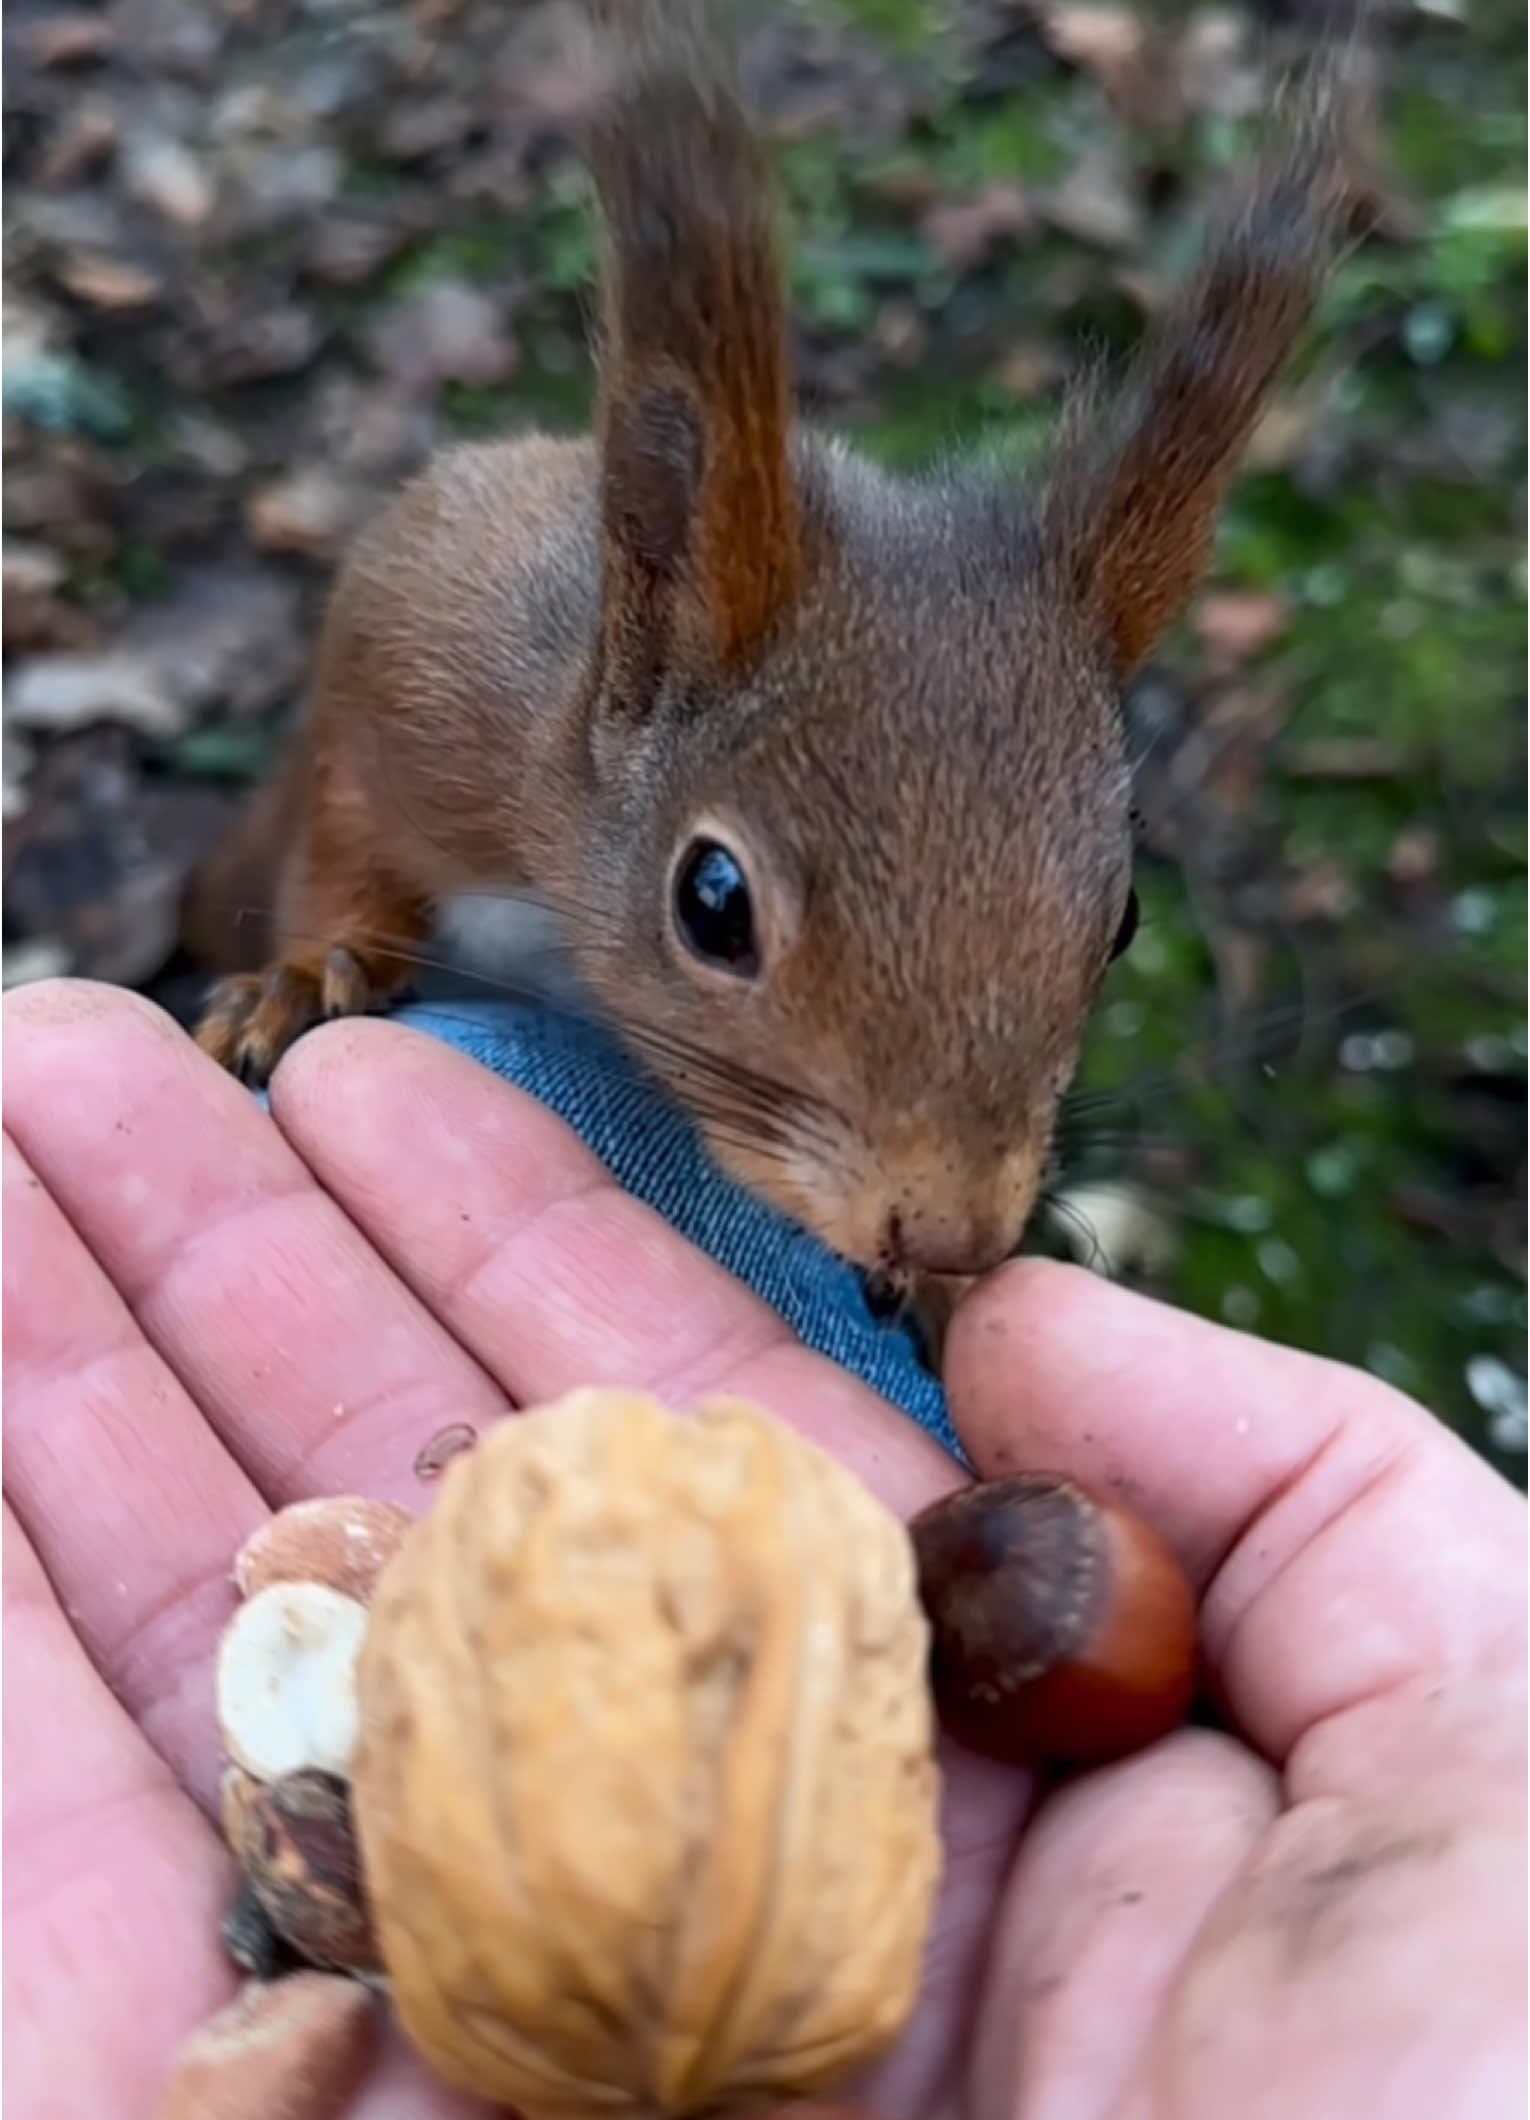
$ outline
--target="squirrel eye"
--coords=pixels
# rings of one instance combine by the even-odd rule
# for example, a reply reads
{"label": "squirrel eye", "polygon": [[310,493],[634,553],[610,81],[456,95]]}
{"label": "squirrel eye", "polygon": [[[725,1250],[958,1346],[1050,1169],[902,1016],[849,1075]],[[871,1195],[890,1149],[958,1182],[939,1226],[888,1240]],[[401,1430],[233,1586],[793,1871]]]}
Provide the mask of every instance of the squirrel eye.
{"label": "squirrel eye", "polygon": [[760,970],[752,900],[741,866],[730,850],[714,841],[699,838],[690,844],[677,872],[674,889],[674,919],[686,946],[701,960],[744,977],[752,977]]}
{"label": "squirrel eye", "polygon": [[1129,893],[1122,919],[1109,952],[1109,960],[1113,962],[1122,956],[1129,947],[1136,933],[1139,919],[1139,906],[1137,894],[1134,888]]}

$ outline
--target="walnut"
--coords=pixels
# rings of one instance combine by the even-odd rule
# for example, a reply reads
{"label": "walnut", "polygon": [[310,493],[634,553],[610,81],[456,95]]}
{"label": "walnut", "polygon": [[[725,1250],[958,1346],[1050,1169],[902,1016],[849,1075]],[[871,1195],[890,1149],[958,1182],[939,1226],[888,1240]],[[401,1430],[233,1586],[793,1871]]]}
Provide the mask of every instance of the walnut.
{"label": "walnut", "polygon": [[448,1469],[438,1507],[410,1532],[377,1586],[360,1667],[361,1734],[353,1768],[353,1810],[383,1955],[404,2029],[446,2081],[540,2120],[591,2114],[678,2114],[779,2102],[821,2090],[891,2044],[915,2000],[939,1859],[927,1638],[906,1530],[846,1470],[787,1428],[745,1404],[717,1399],[684,1420],[637,1394],[591,1390],[503,1424]]}

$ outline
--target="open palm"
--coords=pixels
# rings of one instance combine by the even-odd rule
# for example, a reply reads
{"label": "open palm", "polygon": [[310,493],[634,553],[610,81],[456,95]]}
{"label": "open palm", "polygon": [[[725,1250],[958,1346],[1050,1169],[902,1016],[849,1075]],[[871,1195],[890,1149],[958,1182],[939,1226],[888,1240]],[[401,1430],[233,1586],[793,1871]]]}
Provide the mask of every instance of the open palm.
{"label": "open palm", "polygon": [[[56,983],[16,994],[5,1007],[6,2110],[25,2120],[133,2120],[152,2109],[178,2041],[235,1989],[217,1937],[233,1876],[213,1822],[218,1771],[210,1676],[236,1548],[272,1508],[308,1494],[361,1491],[425,1508],[416,1454],[447,1423],[484,1424],[581,1383],[644,1385],[680,1407],[718,1388],[749,1395],[818,1439],[905,1513],[958,1483],[951,1460],[864,1387],[799,1345],[772,1313],[615,1187],[561,1122],[463,1057],[395,1025],[344,1023],[311,1035],[278,1073],[270,1118],[147,1004],[108,989]],[[1185,1319],[1064,1268],[1022,1265],[996,1277],[960,1314],[949,1352],[952,1412],[980,1471],[1057,1468],[1118,1490],[1173,1541],[1200,1587],[1207,1667],[1239,1737],[1193,1730],[1037,1802],[1030,1781],[951,1752],[945,1761],[946,1882],[916,2024],[856,2102],[880,2112],[1080,2120],[1107,2115],[1503,2115],[1523,2099],[1524,1509],[1516,1496],[1416,1408],[1366,1378]],[[465,2112],[394,2045],[354,2109],[421,2120]]]}

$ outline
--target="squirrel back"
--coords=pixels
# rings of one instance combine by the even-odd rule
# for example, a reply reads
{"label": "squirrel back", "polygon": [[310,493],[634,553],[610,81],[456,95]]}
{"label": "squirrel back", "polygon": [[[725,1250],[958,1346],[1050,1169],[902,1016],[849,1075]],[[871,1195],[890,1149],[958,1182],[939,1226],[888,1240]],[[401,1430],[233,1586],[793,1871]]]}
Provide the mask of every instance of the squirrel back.
{"label": "squirrel back", "polygon": [[581,977],[618,1032],[698,1121],[722,1162],[850,1258],[892,1276],[977,1273],[1013,1251],[1044,1178],[1056,1112],[1104,972],[1134,920],[1122,688],[1194,590],[1238,456],[1314,301],[1350,213],[1332,92],[1313,97],[1292,139],[1221,218],[1200,271],[1169,308],[1119,399],[1077,398],[1047,477],[1034,492],[991,470],[896,479],[792,421],[787,332],[767,169],[720,62],[679,4],[616,11],[620,67],[589,141],[602,227],[598,412],[591,442],[524,441],[446,452],[356,547],[335,593],[306,731],[306,804],[278,892],[279,964],[214,999],[203,1041],[233,1065],[268,1065],[306,1020],[381,996],[431,907],[456,890],[532,889],[561,915]]}

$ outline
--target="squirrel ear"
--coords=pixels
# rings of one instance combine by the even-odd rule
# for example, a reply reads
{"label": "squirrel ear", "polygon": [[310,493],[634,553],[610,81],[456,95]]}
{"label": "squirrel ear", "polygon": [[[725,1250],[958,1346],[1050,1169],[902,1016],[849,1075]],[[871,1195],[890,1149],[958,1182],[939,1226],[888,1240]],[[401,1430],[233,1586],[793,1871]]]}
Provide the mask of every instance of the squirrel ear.
{"label": "squirrel ear", "polygon": [[1358,209],[1336,150],[1338,82],[1327,79],[1309,105],[1295,144],[1224,221],[1195,280],[1162,320],[1114,419],[1101,420],[1091,392],[1071,407],[1046,503],[1047,526],[1089,608],[1104,625],[1119,677],[1133,672],[1188,601],[1209,556],[1218,511],[1270,389],[1314,308],[1340,238]]}
{"label": "squirrel ear", "polygon": [[605,576],[603,634],[607,666],[618,698],[645,703],[662,663],[676,659],[722,671],[738,666],[790,601],[801,575],[799,510],[789,457],[790,400],[786,324],[764,163],[738,104],[699,39],[686,35],[683,14],[668,10],[656,33],[646,34],[641,19],[625,43],[623,78],[596,123],[590,152],[603,227],[603,338],[598,418]]}

